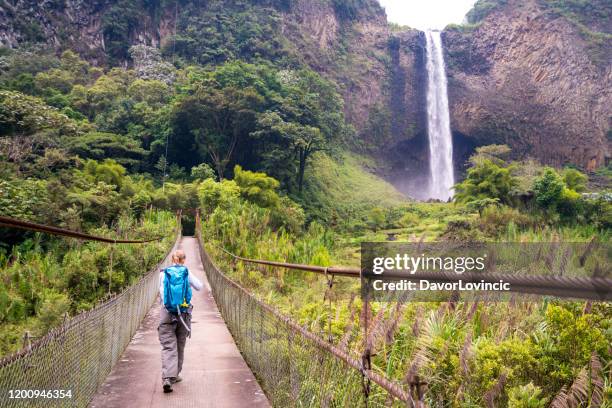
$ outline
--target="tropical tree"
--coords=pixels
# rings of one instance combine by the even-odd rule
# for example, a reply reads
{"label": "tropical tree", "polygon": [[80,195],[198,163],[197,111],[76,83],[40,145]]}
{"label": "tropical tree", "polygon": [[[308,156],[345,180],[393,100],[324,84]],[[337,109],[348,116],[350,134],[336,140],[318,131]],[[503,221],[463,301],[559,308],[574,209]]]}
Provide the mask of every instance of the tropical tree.
{"label": "tropical tree", "polygon": [[147,152],[141,147],[139,142],[127,136],[110,133],[100,132],[90,132],[78,138],[70,138],[66,141],[65,146],[69,151],[83,158],[89,159],[102,160],[107,157],[111,157],[123,166],[135,166],[146,156]]}
{"label": "tropical tree", "polygon": [[0,91],[0,155],[20,166],[32,155],[43,155],[45,148],[59,145],[60,136],[66,135],[73,136],[77,134],[79,127],[77,123],[55,108],[46,105],[42,99],[11,91]]}
{"label": "tropical tree", "polygon": [[518,182],[512,174],[512,167],[501,167],[489,159],[483,159],[478,161],[468,170],[466,179],[455,186],[455,192],[454,201],[465,203],[472,201],[486,199],[496,199],[505,204],[511,204],[511,192]]}
{"label": "tropical tree", "polygon": [[555,170],[551,168],[546,168],[541,176],[535,180],[533,188],[536,202],[540,207],[546,210],[555,209],[557,205],[561,200],[563,192],[566,187],[564,181]]}
{"label": "tropical tree", "polygon": [[226,167],[230,162],[239,143],[247,137],[254,126],[257,108],[263,101],[261,96],[252,88],[239,89],[232,87],[221,89],[203,87],[198,90],[194,96],[184,97],[177,106],[174,113],[175,132],[182,133],[183,137],[191,138],[196,142],[199,152],[209,155],[220,179],[224,178]]}
{"label": "tropical tree", "polygon": [[275,139],[278,144],[287,148],[284,154],[280,151],[276,151],[279,156],[275,158],[282,160],[292,155],[297,158],[298,164],[296,176],[296,182],[298,186],[298,190],[302,192],[305,169],[308,160],[314,152],[325,149],[327,147],[325,139],[320,129],[309,125],[302,125],[298,123],[284,121],[276,112],[268,112],[260,117],[258,124],[261,130],[254,133],[254,135],[266,135],[270,138]]}
{"label": "tropical tree", "polygon": [[265,173],[243,170],[241,166],[237,165],[234,169],[234,180],[239,187],[241,195],[247,200],[252,202],[260,207],[269,208],[277,207],[280,199],[276,191],[280,185],[277,180],[266,175]]}

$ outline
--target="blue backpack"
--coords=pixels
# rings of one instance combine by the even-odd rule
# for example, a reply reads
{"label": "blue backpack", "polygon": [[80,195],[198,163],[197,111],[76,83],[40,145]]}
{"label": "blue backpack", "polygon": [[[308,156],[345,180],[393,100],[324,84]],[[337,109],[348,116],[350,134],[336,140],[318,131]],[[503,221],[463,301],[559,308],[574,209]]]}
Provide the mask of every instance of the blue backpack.
{"label": "blue backpack", "polygon": [[185,266],[179,265],[173,265],[164,270],[165,277],[164,282],[164,305],[170,313],[177,314],[179,310],[182,312],[187,312],[189,308],[192,294],[188,276],[189,274],[188,270]]}

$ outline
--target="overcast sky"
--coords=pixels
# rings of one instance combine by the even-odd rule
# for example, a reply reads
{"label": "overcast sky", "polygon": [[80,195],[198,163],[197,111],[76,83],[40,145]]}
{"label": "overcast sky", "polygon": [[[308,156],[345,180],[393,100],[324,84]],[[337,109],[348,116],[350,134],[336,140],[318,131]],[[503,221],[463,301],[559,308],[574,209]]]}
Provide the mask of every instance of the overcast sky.
{"label": "overcast sky", "polygon": [[476,0],[379,0],[381,4],[385,7],[389,21],[400,24],[423,30],[428,28],[437,29],[441,29],[451,23],[461,23],[465,15],[471,8]]}

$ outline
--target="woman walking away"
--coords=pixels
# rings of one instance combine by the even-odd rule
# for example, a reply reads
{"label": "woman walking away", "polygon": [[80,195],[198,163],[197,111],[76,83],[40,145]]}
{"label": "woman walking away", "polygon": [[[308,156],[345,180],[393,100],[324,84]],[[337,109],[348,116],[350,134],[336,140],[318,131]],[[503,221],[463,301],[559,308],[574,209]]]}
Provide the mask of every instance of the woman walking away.
{"label": "woman walking away", "polygon": [[158,328],[159,339],[162,349],[161,355],[162,359],[162,376],[163,392],[168,393],[173,391],[172,385],[182,380],[179,376],[182,368],[184,357],[184,349],[187,337],[191,334],[191,315],[193,307],[191,304],[192,288],[199,291],[202,287],[201,281],[189,273],[188,269],[184,265],[186,255],[182,250],[178,250],[173,253],[172,258],[173,265],[161,271],[159,280],[161,284],[159,288],[162,307],[160,313],[160,322]]}

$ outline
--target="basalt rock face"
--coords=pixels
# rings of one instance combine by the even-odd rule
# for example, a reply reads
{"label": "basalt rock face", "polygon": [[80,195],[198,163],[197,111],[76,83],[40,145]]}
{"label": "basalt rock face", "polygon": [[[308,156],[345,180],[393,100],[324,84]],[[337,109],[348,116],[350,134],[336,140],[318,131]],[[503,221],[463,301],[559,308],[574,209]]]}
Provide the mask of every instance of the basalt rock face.
{"label": "basalt rock face", "polygon": [[357,17],[351,20],[340,18],[328,1],[320,0],[297,0],[283,19],[283,35],[288,38],[306,63],[338,84],[344,97],[346,118],[356,127],[361,143],[358,147],[383,156],[397,144],[411,139],[420,131],[424,131],[424,123],[421,119],[423,107],[420,103],[421,86],[419,65],[421,61],[423,47],[420,32],[411,30],[395,33],[389,28],[384,10],[373,0],[366,2],[368,6],[362,9]]}
{"label": "basalt rock face", "polygon": [[[394,34],[387,22],[386,15],[377,0],[359,0],[359,6],[352,11],[339,9],[329,0],[260,0],[253,12],[272,13],[278,20],[276,35],[282,38],[288,53],[336,83],[345,100],[345,115],[358,134],[356,148],[384,157],[388,151],[395,151],[394,146],[424,132],[420,94],[421,85],[418,66],[422,55],[421,34],[416,29]],[[129,66],[131,62],[126,51],[117,55],[113,48],[113,34],[120,33],[125,36],[121,40],[131,45],[142,44],[162,47],[171,40],[176,24],[179,36],[188,23],[184,21],[186,10],[191,10],[194,15],[214,2],[200,2],[193,0],[175,3],[171,2],[128,0],[4,0],[0,0],[0,45],[15,48],[26,43],[44,43],[59,50],[73,49],[94,64]],[[226,10],[239,12],[243,7],[237,2],[227,1],[223,6]],[[119,12],[120,21],[114,21],[112,16]],[[210,20],[211,27],[219,22]]]}
{"label": "basalt rock face", "polygon": [[[23,44],[45,44],[60,50],[70,49],[77,52],[84,58],[95,64],[104,64],[108,63],[107,44],[103,21],[113,6],[118,4],[119,0],[12,0],[0,1],[0,46],[15,48]],[[129,43],[134,44],[144,44],[160,46],[170,37],[174,23],[174,14],[171,8],[146,10],[134,18],[135,23],[129,33]],[[119,61],[126,65],[129,61]]]}
{"label": "basalt rock face", "polygon": [[423,34],[417,30],[393,31],[388,25],[384,11],[373,0],[368,12],[362,11],[356,19],[350,20],[339,18],[327,1],[298,0],[283,20],[283,33],[297,49],[306,63],[337,83],[344,97],[346,118],[355,128],[358,135],[354,148],[368,153],[378,159],[375,171],[390,180],[403,191],[411,192],[415,174],[427,173],[427,146],[425,90],[426,85],[425,56],[425,40]]}
{"label": "basalt rock face", "polygon": [[578,26],[557,13],[553,13],[536,0],[508,1],[491,13],[476,28],[468,30],[459,28],[446,30],[443,37],[447,52],[447,67],[452,129],[476,144],[504,143],[510,145],[517,156],[533,156],[550,165],[576,164],[590,171],[605,164],[611,153],[609,136],[612,112],[612,74],[609,49],[603,51],[604,59],[594,57],[592,39]]}
{"label": "basalt rock face", "polygon": [[69,0],[64,3],[49,1],[17,0],[19,1],[0,1],[0,44],[12,48],[16,47],[23,43],[32,43],[43,42],[57,47],[66,46],[72,46],[82,54],[92,56],[96,54],[101,58],[104,45],[104,40],[101,25],[101,17],[107,5],[107,1],[79,1]]}
{"label": "basalt rock face", "polygon": [[[544,6],[544,0],[498,0],[499,6],[474,27],[450,28],[443,33],[446,56],[452,129],[455,137],[456,164],[458,169],[475,146],[496,143],[508,143],[517,156],[533,156],[549,164],[559,165],[571,162],[590,170],[605,164],[610,155],[610,123],[612,100],[610,49],[596,48],[598,58],[593,57],[593,39],[584,33],[584,28]],[[345,114],[358,136],[349,138],[356,150],[367,152],[380,159],[376,170],[399,185],[407,180],[417,184],[414,175],[428,173],[427,159],[425,40],[422,32],[408,29],[397,31],[388,24],[385,13],[376,0],[358,0],[359,7],[349,13],[339,10],[331,0],[256,0],[256,12],[272,13],[279,22],[272,25],[288,54],[335,82],[345,101]],[[129,66],[129,55],[114,52],[109,27],[125,36],[122,41],[161,47],[170,43],[175,27],[185,29],[186,10],[202,10],[214,2],[193,0],[182,2],[122,0],[0,0],[0,45],[12,47],[28,42],[43,42],[60,50],[73,49],[92,62],[101,65],[115,64]],[[610,20],[599,18],[589,30],[609,32]],[[111,17],[119,11],[129,24],[129,28],[123,27]],[[241,2],[228,2],[221,6],[230,11]],[[603,4],[607,0],[592,0]],[[210,21],[211,27],[219,22]]]}

